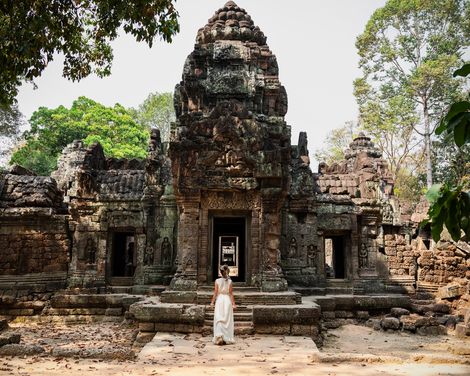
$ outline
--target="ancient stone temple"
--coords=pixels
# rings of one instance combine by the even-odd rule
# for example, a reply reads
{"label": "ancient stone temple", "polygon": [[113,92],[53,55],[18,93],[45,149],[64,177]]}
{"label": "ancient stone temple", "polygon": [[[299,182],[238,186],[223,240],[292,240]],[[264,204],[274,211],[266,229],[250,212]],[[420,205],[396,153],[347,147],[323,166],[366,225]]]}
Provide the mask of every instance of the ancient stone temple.
{"label": "ancient stone temple", "polygon": [[212,17],[207,25],[198,31],[196,47],[185,62],[182,81],[175,89],[175,105],[177,120],[170,148],[175,195],[179,210],[178,239],[178,269],[171,285],[172,289],[195,290],[197,285],[210,283],[218,275],[218,265],[226,263],[232,266],[233,280],[259,286],[265,291],[279,291],[288,289],[280,265],[281,209],[284,205],[288,188],[288,171],[290,156],[290,128],[283,119],[287,109],[287,95],[278,78],[278,68],[276,58],[267,46],[264,34],[256,27],[247,12],[230,1]]}
{"label": "ancient stone temple", "polygon": [[[39,177],[18,166],[0,177],[0,314],[19,315],[127,315],[141,322],[141,331],[173,330],[182,332],[203,331],[211,315],[206,308],[220,265],[229,264],[242,310],[236,320],[248,323],[244,330],[271,333],[319,336],[319,318],[335,317],[335,310],[345,317],[364,317],[369,311],[389,309],[394,306],[411,307],[409,294],[424,292],[432,294],[452,283],[444,293],[449,299],[468,295],[470,272],[470,248],[467,241],[433,243],[426,228],[417,227],[425,210],[409,215],[401,212],[400,204],[393,194],[393,183],[382,155],[367,135],[359,134],[345,151],[343,162],[329,166],[321,162],[316,173],[311,171],[306,132],[300,133],[297,145],[291,145],[290,126],[283,120],[287,110],[287,94],[279,79],[277,62],[262,33],[245,10],[229,0],[198,32],[195,46],[184,64],[182,79],[174,91],[176,118],[169,143],[161,143],[158,129],[151,132],[146,160],[122,160],[106,158],[99,143],[86,148],[80,140],[65,148],[51,177]],[[145,299],[147,295],[160,295],[158,301]],[[303,303],[301,295],[314,296]],[[460,303],[451,303],[453,309],[460,309]]]}

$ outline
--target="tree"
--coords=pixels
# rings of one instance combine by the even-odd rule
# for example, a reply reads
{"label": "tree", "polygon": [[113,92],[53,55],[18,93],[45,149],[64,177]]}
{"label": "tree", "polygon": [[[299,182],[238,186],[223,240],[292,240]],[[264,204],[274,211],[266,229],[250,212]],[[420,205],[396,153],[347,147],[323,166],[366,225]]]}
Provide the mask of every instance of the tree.
{"label": "tree", "polygon": [[31,129],[24,133],[24,144],[13,153],[10,163],[16,163],[32,170],[41,175],[47,175],[56,168],[58,156],[66,145],[77,139],[82,139],[87,146],[95,142],[100,142],[103,147],[105,153],[108,157],[127,158],[145,158],[148,139],[148,131],[135,121],[126,109],[118,103],[113,107],[107,107],[85,97],[79,97],[72,105],[70,109],[63,106],[53,109],[42,107],[34,112],[30,120]]}
{"label": "tree", "polygon": [[0,166],[5,165],[8,159],[8,157],[14,144],[17,140],[20,133],[21,128],[25,125],[25,121],[22,114],[15,105],[9,108],[0,106]]}
{"label": "tree", "polygon": [[174,7],[174,0],[138,0],[131,1],[87,0],[24,0],[22,1],[4,1],[0,3],[0,88],[0,104],[12,104],[23,80],[31,81],[40,76],[45,67],[52,61],[55,53],[63,53],[65,58],[63,72],[63,76],[72,80],[79,80],[93,73],[101,77],[109,75],[113,56],[110,42],[116,38],[121,28],[135,37],[137,41],[144,41],[151,47],[156,36],[170,43],[174,35],[179,31],[178,14]]}
{"label": "tree", "polygon": [[405,119],[418,135],[424,149],[427,187],[432,186],[431,137],[445,109],[460,93],[461,82],[452,79],[451,72],[462,63],[461,57],[470,44],[470,5],[468,0],[388,0],[385,6],[375,11],[366,26],[364,33],[357,38],[356,46],[358,50],[363,76],[354,83],[363,120],[367,122],[367,112],[374,111],[380,113],[400,104],[399,111],[404,110]]}
{"label": "tree", "polygon": [[[426,195],[430,203],[428,214],[429,219],[423,222],[423,225],[430,223],[432,236],[434,241],[438,241],[445,225],[454,241],[460,240],[463,231],[467,238],[467,242],[470,238],[470,176],[463,176],[456,186],[448,183],[442,184],[436,184],[429,189]],[[452,104],[445,115],[442,119],[439,126],[436,131],[436,135],[444,135],[451,136],[454,140],[456,145],[461,148],[470,143],[470,100],[464,100]],[[470,75],[470,64],[466,64],[461,68],[454,72],[454,76],[461,76],[466,77]]]}
{"label": "tree", "polygon": [[158,128],[161,133],[162,141],[169,141],[171,125],[171,123],[175,121],[175,114],[173,100],[173,95],[170,93],[160,93],[156,92],[148,95],[148,96],[141,105],[139,105],[137,109],[132,108],[128,109],[138,123],[142,124],[147,129]]}
{"label": "tree", "polygon": [[318,149],[314,152],[315,159],[319,162],[325,162],[329,165],[340,162],[344,159],[344,152],[352,141],[355,136],[358,132],[358,128],[356,123],[352,121],[348,121],[341,127],[333,129],[327,134],[324,148]]}

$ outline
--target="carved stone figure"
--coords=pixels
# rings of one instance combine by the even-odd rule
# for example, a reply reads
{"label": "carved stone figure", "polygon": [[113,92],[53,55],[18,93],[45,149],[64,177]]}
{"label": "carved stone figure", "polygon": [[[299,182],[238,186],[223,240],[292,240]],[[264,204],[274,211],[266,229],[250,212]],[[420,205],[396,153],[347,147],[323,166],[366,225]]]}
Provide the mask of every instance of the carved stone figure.
{"label": "carved stone figure", "polygon": [[316,266],[316,250],[314,245],[313,244],[309,244],[307,247],[307,264],[309,267],[313,267]]}
{"label": "carved stone figure", "polygon": [[366,244],[362,243],[359,252],[359,267],[362,268],[368,268],[369,265],[368,260],[368,250]]}
{"label": "carved stone figure", "polygon": [[298,248],[296,239],[294,238],[296,237],[292,237],[290,241],[289,248],[288,257],[290,258],[294,258],[297,256],[297,252]]}
{"label": "carved stone figure", "polygon": [[96,248],[95,243],[92,238],[88,238],[87,241],[85,248],[85,256],[88,264],[95,264],[96,262]]}
{"label": "carved stone figure", "polygon": [[171,264],[172,254],[171,244],[168,237],[164,237],[163,241],[161,245],[162,264],[165,265],[169,265]]}
{"label": "carved stone figure", "polygon": [[148,246],[145,250],[144,255],[144,265],[149,266],[154,264],[154,249],[152,246]]}

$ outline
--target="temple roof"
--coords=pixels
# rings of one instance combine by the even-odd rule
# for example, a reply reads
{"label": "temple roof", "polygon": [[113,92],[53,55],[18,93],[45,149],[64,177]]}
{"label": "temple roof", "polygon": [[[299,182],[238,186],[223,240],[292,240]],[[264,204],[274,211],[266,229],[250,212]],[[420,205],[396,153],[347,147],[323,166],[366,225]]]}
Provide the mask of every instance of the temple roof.
{"label": "temple roof", "polygon": [[244,9],[239,7],[234,1],[228,1],[224,6],[224,7],[217,10],[213,17],[209,18],[207,25],[199,30],[197,36],[196,41],[201,44],[210,43],[220,40],[237,40],[254,42],[261,46],[266,44],[266,38],[263,32],[256,26],[254,24],[250,16]]}

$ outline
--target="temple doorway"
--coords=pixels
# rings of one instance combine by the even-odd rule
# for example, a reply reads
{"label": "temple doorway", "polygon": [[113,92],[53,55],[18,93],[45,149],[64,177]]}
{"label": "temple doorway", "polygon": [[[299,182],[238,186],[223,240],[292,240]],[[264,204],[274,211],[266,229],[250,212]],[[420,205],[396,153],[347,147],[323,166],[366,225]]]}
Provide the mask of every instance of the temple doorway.
{"label": "temple doorway", "polygon": [[213,280],[219,277],[219,270],[220,266],[225,264],[229,266],[230,270],[230,276],[233,281],[246,282],[246,217],[213,217],[213,237],[212,242],[213,246],[212,259],[212,272]]}
{"label": "temple doorway", "polygon": [[326,278],[333,279],[345,279],[345,248],[346,242],[344,236],[332,236],[324,238],[325,262],[325,270]]}
{"label": "temple doorway", "polygon": [[117,232],[113,234],[111,262],[112,267],[111,272],[112,277],[131,277],[134,275],[135,265],[134,258],[135,260],[135,248],[134,233],[128,232]]}

